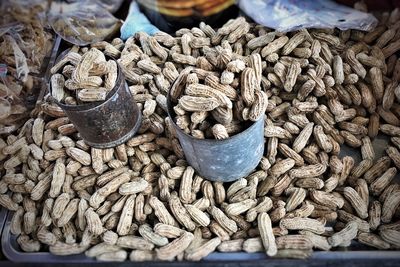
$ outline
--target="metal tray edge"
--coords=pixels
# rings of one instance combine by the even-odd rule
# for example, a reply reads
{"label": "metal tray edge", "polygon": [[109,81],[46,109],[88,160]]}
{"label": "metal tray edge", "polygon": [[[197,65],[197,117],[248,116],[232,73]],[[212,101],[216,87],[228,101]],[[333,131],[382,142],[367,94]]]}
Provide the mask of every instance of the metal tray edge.
{"label": "metal tray edge", "polygon": [[[1,244],[3,253],[6,258],[12,262],[25,263],[89,263],[94,264],[99,263],[103,263],[87,257],[83,254],[67,256],[57,256],[47,252],[42,252],[28,253],[19,251],[14,245],[16,245],[16,237],[10,233],[10,225],[12,216],[12,212],[8,212],[6,216],[6,221],[2,231]],[[389,260],[400,260],[400,251],[384,251],[372,250],[370,251],[315,251],[310,259],[311,260],[361,260],[376,259]],[[237,252],[229,253],[215,252],[203,259],[204,262],[241,261],[239,262],[264,260],[273,259],[262,253],[253,253]],[[4,212],[4,208],[0,213]]]}
{"label": "metal tray edge", "polygon": [[7,215],[8,211],[4,208],[0,208],[0,232],[2,231],[7,218]]}
{"label": "metal tray edge", "polygon": [[95,263],[96,261],[92,259],[88,258],[83,254],[67,256],[57,256],[47,252],[39,252],[29,253],[20,251],[15,247],[16,243],[16,237],[10,231],[10,226],[13,212],[8,212],[6,217],[6,221],[2,231],[1,240],[1,244],[3,255],[9,260],[13,262],[26,263],[44,263],[48,262],[55,263],[57,262],[80,263],[86,262]]}

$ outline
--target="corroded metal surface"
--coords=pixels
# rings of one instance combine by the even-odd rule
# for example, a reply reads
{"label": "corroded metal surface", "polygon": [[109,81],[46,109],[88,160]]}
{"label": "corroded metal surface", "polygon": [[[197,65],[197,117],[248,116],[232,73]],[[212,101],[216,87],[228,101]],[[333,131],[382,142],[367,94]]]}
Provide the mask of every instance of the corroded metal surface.
{"label": "corroded metal surface", "polygon": [[55,101],[64,111],[77,129],[81,136],[88,145],[98,148],[106,148],[116,146],[125,142],[133,136],[139,128],[141,123],[141,113],[135,101],[132,96],[123,74],[118,66],[118,75],[115,88],[109,93],[105,101],[76,105],[68,105]]}

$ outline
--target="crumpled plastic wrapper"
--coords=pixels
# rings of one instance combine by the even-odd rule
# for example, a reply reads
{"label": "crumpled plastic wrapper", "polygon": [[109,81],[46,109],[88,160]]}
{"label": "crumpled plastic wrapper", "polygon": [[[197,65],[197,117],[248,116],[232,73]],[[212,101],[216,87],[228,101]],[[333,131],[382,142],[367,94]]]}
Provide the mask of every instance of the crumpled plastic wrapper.
{"label": "crumpled plastic wrapper", "polygon": [[353,29],[368,31],[374,28],[377,24],[377,20],[373,15],[366,13],[341,5],[329,0],[239,0],[239,7],[251,18],[258,23],[281,32],[286,32],[298,30],[304,28],[338,28],[342,30]]}
{"label": "crumpled plastic wrapper", "polygon": [[65,40],[75,45],[82,46],[101,41],[111,37],[119,31],[122,22],[116,18],[102,6],[95,1],[88,0],[71,3],[63,3],[53,2],[48,15],[48,20],[54,31]]}

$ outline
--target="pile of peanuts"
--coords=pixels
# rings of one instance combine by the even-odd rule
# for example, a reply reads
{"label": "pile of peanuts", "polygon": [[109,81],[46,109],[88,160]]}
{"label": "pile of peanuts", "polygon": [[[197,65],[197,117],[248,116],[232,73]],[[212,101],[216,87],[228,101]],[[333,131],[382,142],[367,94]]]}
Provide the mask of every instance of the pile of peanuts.
{"label": "pile of peanuts", "polygon": [[[74,48],[58,61],[50,70],[52,74],[50,81],[51,91],[51,96],[57,101],[69,105],[75,105],[90,102],[104,101],[109,93],[113,90],[116,85],[118,74],[118,69],[116,61],[112,60],[107,61],[105,55],[99,50],[95,48],[88,49],[86,48],[81,50],[81,54],[74,51],[78,48]],[[63,73],[56,73],[60,71],[61,69]]]}

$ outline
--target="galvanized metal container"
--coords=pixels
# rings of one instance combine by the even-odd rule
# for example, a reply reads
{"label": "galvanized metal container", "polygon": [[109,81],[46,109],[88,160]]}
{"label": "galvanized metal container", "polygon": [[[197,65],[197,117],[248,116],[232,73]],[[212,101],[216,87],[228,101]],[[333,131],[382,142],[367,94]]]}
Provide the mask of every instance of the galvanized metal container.
{"label": "galvanized metal container", "polygon": [[222,140],[204,139],[198,139],[183,132],[175,123],[175,114],[173,110],[173,103],[169,94],[167,99],[168,109],[168,114],[176,131],[187,161],[201,176],[211,181],[230,182],[246,176],[251,173],[259,163],[264,152],[264,117],[260,118],[257,122],[252,123],[246,130],[227,139]]}
{"label": "galvanized metal container", "polygon": [[[114,147],[125,142],[135,134],[141,125],[141,114],[125,80],[123,73],[118,65],[118,75],[116,84],[113,90],[109,92],[105,101],[75,105],[68,105],[54,100],[64,111],[70,120],[77,129],[84,141],[89,145],[96,148],[105,148]],[[50,90],[51,93],[51,85]]]}

